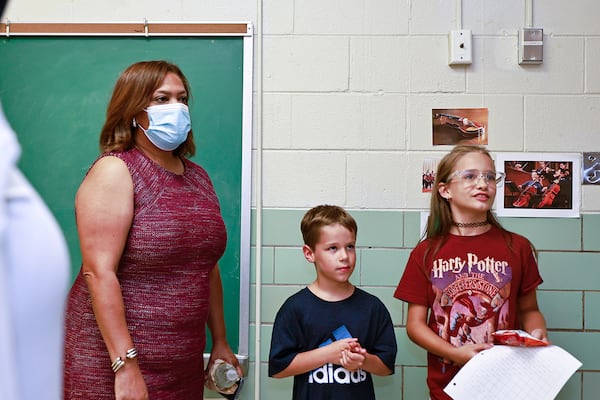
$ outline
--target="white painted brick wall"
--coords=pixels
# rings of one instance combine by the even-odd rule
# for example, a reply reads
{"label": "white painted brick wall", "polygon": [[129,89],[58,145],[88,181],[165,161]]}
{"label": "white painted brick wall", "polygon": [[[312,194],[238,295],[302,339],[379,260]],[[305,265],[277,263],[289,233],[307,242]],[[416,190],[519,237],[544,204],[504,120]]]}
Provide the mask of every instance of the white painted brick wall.
{"label": "white painted brick wall", "polygon": [[474,39],[474,64],[468,69],[467,78],[468,82],[467,91],[481,93],[520,93],[524,94],[537,93],[545,94],[576,93],[582,93],[583,89],[584,60],[583,43],[582,38],[564,38],[544,37],[544,62],[540,65],[518,65],[518,42],[516,36],[507,37]]}
{"label": "white painted brick wall", "polygon": [[[452,66],[448,66],[448,42],[447,35],[439,35],[435,36],[418,36],[410,38],[409,54],[410,60],[410,92],[415,93],[464,93],[466,88],[467,72],[467,67],[462,65]],[[436,105],[429,108],[438,108]]]}
{"label": "white painted brick wall", "polygon": [[595,37],[593,38],[587,38],[585,42],[585,93],[594,94],[600,94],[600,38]]}
{"label": "white painted brick wall", "polygon": [[525,100],[526,118],[525,122],[526,140],[526,150],[547,151],[569,151],[573,152],[596,151],[591,149],[600,148],[600,136],[598,120],[600,119],[600,97],[583,95],[553,96],[527,96]]}
{"label": "white painted brick wall", "polygon": [[351,208],[365,208],[365,204],[377,204],[376,208],[390,209],[401,208],[406,208],[407,191],[402,189],[407,181],[407,173],[410,169],[409,164],[404,152],[357,152],[348,154],[347,165],[347,205]]}
{"label": "white painted brick wall", "polygon": [[265,36],[263,44],[263,88],[265,92],[333,92],[346,91],[348,87],[349,53],[349,38],[336,36]]}
{"label": "white painted brick wall", "polygon": [[301,35],[330,34],[335,35],[369,35],[386,34],[391,35],[404,34],[408,32],[409,9],[407,0],[295,0],[295,24],[294,34]]}
{"label": "white painted brick wall", "polygon": [[339,149],[360,151],[365,150],[398,150],[404,148],[404,95],[344,94],[327,95],[319,94],[309,95],[295,95],[292,99],[292,147],[299,149]]}
{"label": "white painted brick wall", "polygon": [[263,206],[268,207],[279,207],[283,204],[292,204],[296,207],[309,208],[316,204],[326,203],[331,204],[346,204],[346,171],[347,167],[345,151],[277,151],[265,150],[263,156],[264,169],[263,174]]}
{"label": "white painted brick wall", "polygon": [[[596,0],[534,0],[533,25],[544,29],[544,64],[524,67],[517,64],[517,31],[525,25],[525,0],[462,0],[462,28],[473,30],[473,64],[468,66],[447,66],[447,31],[457,28],[454,0],[182,0],[169,2],[158,0],[140,2],[115,0],[96,2],[85,0],[11,0],[5,16],[14,22],[110,22],[147,20],[154,21],[252,21],[263,34],[262,55],[255,60],[262,60],[262,84],[263,202],[266,207],[305,207],[324,202],[363,208],[419,209],[428,207],[428,196],[419,192],[421,159],[443,154],[450,146],[431,146],[431,109],[451,107],[489,107],[489,150],[497,151],[569,152],[600,151],[600,38],[600,3]],[[600,186],[583,186],[582,211],[600,213]],[[264,21],[257,21],[260,6]]]}
{"label": "white painted brick wall", "polygon": [[263,22],[262,31],[264,35],[281,34],[292,34],[294,29],[294,0],[263,0]]}
{"label": "white painted brick wall", "polygon": [[410,86],[409,39],[405,36],[363,36],[359,37],[351,37],[350,46],[350,67],[349,87],[350,91],[367,92],[408,93]]}
{"label": "white painted brick wall", "polygon": [[263,96],[263,149],[292,149],[292,95],[285,93],[268,93]]}

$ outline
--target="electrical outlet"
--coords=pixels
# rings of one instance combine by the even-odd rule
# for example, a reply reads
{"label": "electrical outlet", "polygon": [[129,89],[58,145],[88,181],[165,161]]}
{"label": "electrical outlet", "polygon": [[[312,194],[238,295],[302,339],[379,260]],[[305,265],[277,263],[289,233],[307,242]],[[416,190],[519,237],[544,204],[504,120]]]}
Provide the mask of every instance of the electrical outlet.
{"label": "electrical outlet", "polygon": [[472,38],[470,30],[451,30],[448,35],[449,41],[449,65],[462,64],[472,64]]}

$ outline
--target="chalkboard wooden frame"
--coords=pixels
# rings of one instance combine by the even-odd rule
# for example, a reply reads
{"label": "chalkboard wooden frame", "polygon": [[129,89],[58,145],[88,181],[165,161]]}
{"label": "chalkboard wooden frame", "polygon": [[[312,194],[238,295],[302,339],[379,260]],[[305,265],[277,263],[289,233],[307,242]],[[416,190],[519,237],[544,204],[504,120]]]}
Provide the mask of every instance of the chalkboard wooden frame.
{"label": "chalkboard wooden frame", "polygon": [[[64,37],[73,38],[109,38],[113,37],[136,38],[143,38],[151,41],[155,38],[168,38],[180,42],[181,40],[201,37],[214,43],[224,39],[241,39],[241,68],[240,75],[241,87],[239,92],[241,105],[239,118],[240,134],[238,140],[239,152],[236,166],[240,187],[233,192],[239,193],[239,199],[233,200],[239,208],[239,221],[235,221],[236,229],[239,223],[239,249],[234,249],[234,257],[239,263],[239,309],[237,323],[237,335],[230,330],[228,320],[232,319],[231,315],[225,315],[228,326],[228,340],[234,346],[234,338],[238,340],[237,354],[247,367],[249,331],[249,299],[251,184],[252,96],[253,36],[253,25],[247,22],[187,23],[174,22],[152,23],[146,21],[139,23],[9,23],[0,23],[0,74],[4,73],[6,67],[12,60],[2,57],[2,46],[11,41],[11,37],[56,38]],[[8,96],[2,85],[3,80],[0,75],[0,94],[7,117],[13,126],[21,143],[28,140],[26,125],[23,119],[32,118],[32,113],[27,117],[15,117],[22,113],[25,107],[21,104],[11,107],[16,96]],[[105,99],[103,109],[94,111],[105,111],[109,93],[116,80],[116,76],[102,95]],[[199,153],[206,152],[198,143],[202,130],[194,123],[195,136]],[[25,147],[20,165],[27,176],[27,154]],[[39,190],[40,179],[28,176],[43,197],[43,190]],[[222,270],[226,302],[229,294],[226,286],[227,273]],[[187,70],[181,66],[194,89],[194,82]],[[221,209],[226,210],[230,205],[221,201]],[[97,149],[98,133],[92,138]],[[208,171],[214,181],[213,175],[203,162],[199,161]],[[218,182],[214,182],[220,197]],[[192,120],[196,120],[192,107]],[[102,126],[96,126],[97,133]],[[192,94],[195,98],[197,94],[192,90]],[[81,177],[85,171],[79,170]],[[226,307],[226,314],[231,314]],[[94,161],[92,156],[88,162]],[[164,58],[158,56],[153,59]]]}

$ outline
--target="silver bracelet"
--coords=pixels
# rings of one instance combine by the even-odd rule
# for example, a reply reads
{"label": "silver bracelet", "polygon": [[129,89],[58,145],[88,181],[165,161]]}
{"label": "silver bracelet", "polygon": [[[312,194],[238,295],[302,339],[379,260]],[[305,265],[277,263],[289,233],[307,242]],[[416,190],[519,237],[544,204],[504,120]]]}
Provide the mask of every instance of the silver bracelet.
{"label": "silver bracelet", "polygon": [[[125,365],[125,362],[120,356],[115,359],[111,365],[111,367],[113,371],[113,373],[115,373],[119,370]],[[127,350],[126,353],[125,358],[131,360],[135,359],[138,355],[138,350],[134,347],[132,348]]]}
{"label": "silver bracelet", "polygon": [[125,361],[123,361],[121,357],[117,357],[113,362],[111,365],[111,367],[114,373],[115,373],[125,365]]}
{"label": "silver bracelet", "polygon": [[134,347],[126,351],[126,358],[131,360],[137,357],[138,356],[138,352],[136,348]]}

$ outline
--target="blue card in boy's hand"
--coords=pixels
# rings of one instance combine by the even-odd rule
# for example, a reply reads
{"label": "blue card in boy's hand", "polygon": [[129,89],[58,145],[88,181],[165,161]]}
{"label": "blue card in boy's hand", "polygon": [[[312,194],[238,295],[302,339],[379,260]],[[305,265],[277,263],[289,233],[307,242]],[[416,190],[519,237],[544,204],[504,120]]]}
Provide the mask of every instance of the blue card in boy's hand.
{"label": "blue card in boy's hand", "polygon": [[332,336],[337,340],[348,338],[352,338],[351,334],[348,330],[344,324],[333,331]]}
{"label": "blue card in boy's hand", "polygon": [[[338,340],[346,338],[352,338],[352,336],[344,324],[334,330],[332,333],[333,339]],[[326,341],[322,342],[319,346],[319,347],[323,347],[328,345],[332,343],[334,341],[331,339],[327,339]]]}

